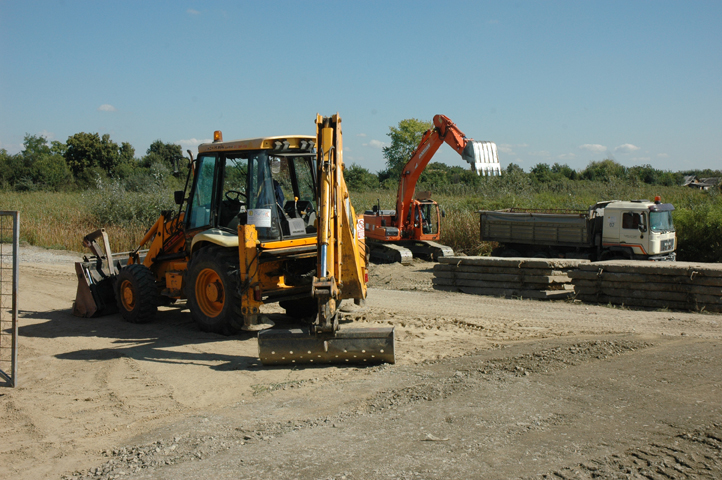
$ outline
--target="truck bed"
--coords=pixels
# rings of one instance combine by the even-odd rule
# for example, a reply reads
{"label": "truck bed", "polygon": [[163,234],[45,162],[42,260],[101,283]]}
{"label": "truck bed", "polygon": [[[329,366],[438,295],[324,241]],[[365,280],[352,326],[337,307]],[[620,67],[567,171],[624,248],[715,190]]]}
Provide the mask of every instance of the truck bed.
{"label": "truck bed", "polygon": [[587,214],[585,210],[572,213],[544,213],[529,211],[518,212],[506,211],[480,211],[481,235],[481,241],[493,241],[505,244],[519,244],[553,246],[586,247],[590,245],[587,223]]}

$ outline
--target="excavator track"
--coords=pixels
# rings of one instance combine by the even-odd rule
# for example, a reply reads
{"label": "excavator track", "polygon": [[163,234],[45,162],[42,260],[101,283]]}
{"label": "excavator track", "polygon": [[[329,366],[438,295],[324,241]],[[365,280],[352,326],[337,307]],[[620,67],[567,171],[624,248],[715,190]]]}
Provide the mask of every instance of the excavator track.
{"label": "excavator track", "polygon": [[380,263],[400,263],[404,265],[410,265],[413,260],[413,252],[407,248],[396,244],[377,241],[366,238],[366,244],[370,249],[370,259],[375,262]]}
{"label": "excavator track", "polygon": [[429,240],[416,240],[400,244],[411,251],[414,257],[419,257],[436,262],[440,257],[449,257],[454,255],[454,251],[451,247]]}

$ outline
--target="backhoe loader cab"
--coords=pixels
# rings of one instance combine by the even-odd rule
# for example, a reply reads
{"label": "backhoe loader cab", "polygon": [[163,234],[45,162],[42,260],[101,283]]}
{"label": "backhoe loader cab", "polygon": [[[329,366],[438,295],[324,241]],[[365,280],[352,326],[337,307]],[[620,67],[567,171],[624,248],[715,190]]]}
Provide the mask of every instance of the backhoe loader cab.
{"label": "backhoe loader cab", "polygon": [[214,228],[235,234],[239,225],[254,225],[259,239],[263,242],[316,236],[315,175],[314,137],[277,137],[231,142],[204,144],[199,147],[194,179],[187,205],[187,232]]}

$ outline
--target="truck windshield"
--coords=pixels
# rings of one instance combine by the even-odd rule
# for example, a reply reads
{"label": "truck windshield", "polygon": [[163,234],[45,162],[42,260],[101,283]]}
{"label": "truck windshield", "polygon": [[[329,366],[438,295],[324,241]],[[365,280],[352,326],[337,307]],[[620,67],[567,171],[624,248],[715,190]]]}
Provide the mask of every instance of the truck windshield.
{"label": "truck windshield", "polygon": [[658,232],[663,232],[674,231],[673,221],[672,218],[671,211],[661,211],[657,212],[650,212],[650,227],[651,231]]}

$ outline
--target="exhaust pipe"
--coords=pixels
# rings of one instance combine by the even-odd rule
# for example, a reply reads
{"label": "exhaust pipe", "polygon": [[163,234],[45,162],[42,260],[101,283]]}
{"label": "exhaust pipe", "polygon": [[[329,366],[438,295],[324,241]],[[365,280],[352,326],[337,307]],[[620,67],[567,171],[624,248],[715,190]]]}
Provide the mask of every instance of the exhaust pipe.
{"label": "exhaust pipe", "polygon": [[312,333],[307,329],[285,329],[261,331],[258,335],[259,357],[263,365],[336,364],[366,364],[395,363],[394,334],[394,327],[374,327],[372,328],[342,329],[334,333]]}

